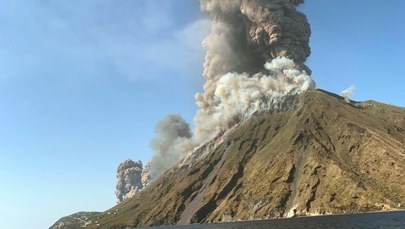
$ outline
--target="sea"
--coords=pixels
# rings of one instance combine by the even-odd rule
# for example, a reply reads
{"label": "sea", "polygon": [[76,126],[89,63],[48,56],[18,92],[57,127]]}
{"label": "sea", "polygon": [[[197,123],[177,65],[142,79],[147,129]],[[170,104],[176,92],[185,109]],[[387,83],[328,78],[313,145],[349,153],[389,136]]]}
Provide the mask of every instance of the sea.
{"label": "sea", "polygon": [[283,219],[256,220],[254,221],[241,221],[229,223],[191,224],[193,225],[175,226],[170,226],[150,227],[147,229],[225,229],[316,229],[320,228],[333,229],[355,229],[359,228],[372,229],[405,229],[405,211],[392,211],[388,212],[366,213],[356,214],[334,215],[320,216],[302,217]]}

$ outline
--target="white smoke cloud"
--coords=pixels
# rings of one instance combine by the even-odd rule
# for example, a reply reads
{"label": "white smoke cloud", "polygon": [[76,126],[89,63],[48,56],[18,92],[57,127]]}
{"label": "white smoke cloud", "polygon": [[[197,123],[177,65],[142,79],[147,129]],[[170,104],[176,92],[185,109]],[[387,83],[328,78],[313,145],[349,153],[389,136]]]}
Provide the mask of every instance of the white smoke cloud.
{"label": "white smoke cloud", "polygon": [[252,75],[245,73],[240,74],[236,73],[228,73],[222,76],[215,82],[213,96],[208,107],[206,106],[203,94],[196,94],[197,105],[201,108],[196,115],[195,120],[197,128],[195,131],[199,141],[204,141],[208,140],[243,120],[245,116],[259,110],[266,110],[277,109],[282,102],[285,96],[298,94],[308,89],[315,87],[315,83],[307,73],[303,70],[299,70],[293,60],[283,57],[279,57],[264,65],[266,70]]}
{"label": "white smoke cloud", "polygon": [[344,98],[347,103],[350,103],[350,98],[353,94],[356,88],[355,86],[350,86],[350,87],[342,91],[341,94]]}

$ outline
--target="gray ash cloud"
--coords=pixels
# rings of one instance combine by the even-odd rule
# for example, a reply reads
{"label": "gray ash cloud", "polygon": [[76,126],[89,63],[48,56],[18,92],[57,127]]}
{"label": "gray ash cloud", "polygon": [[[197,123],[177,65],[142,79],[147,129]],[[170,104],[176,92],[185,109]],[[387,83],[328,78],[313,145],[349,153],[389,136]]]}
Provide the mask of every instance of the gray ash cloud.
{"label": "gray ash cloud", "polygon": [[210,15],[212,23],[212,32],[204,41],[204,46],[207,52],[204,66],[205,68],[204,75],[208,80],[213,79],[229,72],[248,73],[255,73],[262,69],[265,62],[269,62],[276,57],[286,57],[293,60],[297,64],[301,65],[309,73],[308,68],[304,67],[303,63],[310,54],[309,39],[311,34],[310,26],[305,15],[295,8],[304,1],[290,0],[201,0],[200,3],[202,11],[206,12]]}

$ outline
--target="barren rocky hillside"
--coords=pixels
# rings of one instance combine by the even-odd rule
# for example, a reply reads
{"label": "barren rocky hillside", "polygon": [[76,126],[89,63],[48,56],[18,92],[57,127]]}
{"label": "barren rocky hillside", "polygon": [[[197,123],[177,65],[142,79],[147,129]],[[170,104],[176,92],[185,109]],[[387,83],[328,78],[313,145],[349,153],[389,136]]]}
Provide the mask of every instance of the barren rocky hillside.
{"label": "barren rocky hillside", "polygon": [[102,213],[94,213],[86,216],[86,220],[68,220],[73,217],[60,219],[52,228],[80,228],[86,224],[86,228],[124,228],[128,226],[144,226],[169,224],[179,224],[286,217],[292,216],[360,212],[405,208],[405,109],[372,101],[347,103],[343,98],[327,92],[311,90],[300,95],[295,109],[271,113],[267,112],[259,112],[224,135],[222,140],[206,154],[192,164],[173,168],[132,198]]}

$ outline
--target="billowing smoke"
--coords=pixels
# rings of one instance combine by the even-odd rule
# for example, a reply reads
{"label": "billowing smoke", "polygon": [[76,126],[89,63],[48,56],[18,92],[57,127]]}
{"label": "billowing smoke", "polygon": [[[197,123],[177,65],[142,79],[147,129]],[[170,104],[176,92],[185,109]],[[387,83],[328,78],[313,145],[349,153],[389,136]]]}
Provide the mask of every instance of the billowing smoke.
{"label": "billowing smoke", "polygon": [[[283,101],[290,95],[295,95],[316,86],[310,75],[312,71],[304,64],[310,53],[309,40],[311,32],[309,24],[305,15],[297,11],[297,7],[304,0],[200,0],[201,10],[208,13],[212,21],[211,32],[203,41],[203,45],[206,50],[206,54],[203,74],[206,79],[203,92],[196,94],[196,102],[199,109],[194,119],[195,123],[194,138],[187,122],[178,115],[169,115],[156,125],[157,137],[153,139],[150,144],[155,153],[150,163],[150,176],[155,179],[165,171],[173,166],[197,146],[211,139],[242,121],[255,111],[278,109],[284,105]],[[119,184],[120,192],[125,193],[128,189]]]}
{"label": "billowing smoke", "polygon": [[309,39],[311,33],[310,26],[305,15],[296,10],[297,5],[303,2],[302,0],[201,0],[201,9],[210,14],[212,21],[212,30],[210,35],[204,40],[203,44],[207,52],[204,67],[204,75],[207,80],[204,86],[204,92],[195,96],[199,110],[195,118],[196,128],[195,132],[198,140],[205,141],[240,121],[247,112],[256,109],[271,109],[273,104],[278,104],[285,95],[298,93],[315,86],[309,75],[311,71],[303,64],[310,54]]}
{"label": "billowing smoke", "polygon": [[347,103],[350,103],[350,98],[353,94],[356,88],[354,87],[356,86],[350,86],[350,87],[342,91],[341,94],[344,98]]}
{"label": "billowing smoke", "polygon": [[153,179],[157,177],[167,170],[172,167],[183,158],[186,154],[192,150],[198,145],[192,138],[192,134],[188,123],[179,115],[175,114],[176,115],[169,115],[160,121],[158,123],[155,128],[157,135],[158,136],[151,140],[150,145],[155,153],[150,163],[150,174]]}
{"label": "billowing smoke", "polygon": [[257,110],[263,110],[280,109],[286,96],[297,94],[314,87],[314,83],[306,72],[295,68],[295,64],[292,60],[285,57],[279,57],[274,59],[269,63],[265,64],[266,73],[261,72],[251,75],[244,73],[240,74],[236,73],[228,73],[224,75],[215,82],[216,86],[210,98],[210,107],[200,103],[206,102],[202,96],[197,99],[203,99],[198,104],[202,109],[198,113],[195,119],[198,124],[197,126],[196,133],[202,140],[209,139],[221,132],[222,132],[243,120],[247,116]]}
{"label": "billowing smoke", "polygon": [[[140,161],[125,160],[118,165],[116,178],[117,177],[116,189],[115,193],[119,203],[131,197],[137,193],[137,192],[141,191],[148,182],[145,180],[147,175],[143,173],[142,162]],[[142,181],[143,176],[144,180]]]}

